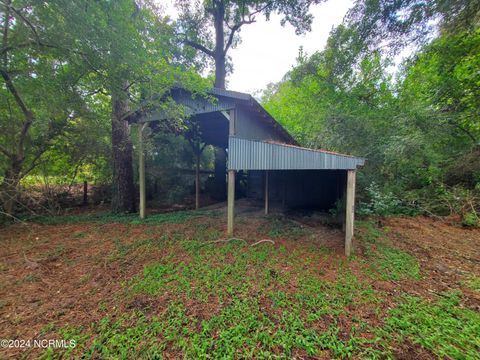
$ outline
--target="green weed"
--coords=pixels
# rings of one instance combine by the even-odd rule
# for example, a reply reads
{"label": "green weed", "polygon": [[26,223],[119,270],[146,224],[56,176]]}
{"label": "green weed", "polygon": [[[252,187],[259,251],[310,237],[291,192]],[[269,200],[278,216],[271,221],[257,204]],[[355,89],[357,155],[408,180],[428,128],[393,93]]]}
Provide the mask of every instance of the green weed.
{"label": "green weed", "polygon": [[413,296],[405,296],[403,301],[395,308],[391,310],[386,322],[385,332],[391,336],[395,335],[395,342],[402,342],[407,338],[412,342],[432,351],[440,358],[467,359],[478,359],[480,352],[480,313],[464,308],[460,305],[461,295],[457,292],[445,292],[439,301],[429,302]]}
{"label": "green weed", "polygon": [[[86,329],[77,329],[73,336],[79,336],[79,346],[65,355],[65,350],[49,350],[44,354],[45,358],[77,357],[82,358],[131,358],[160,359],[166,354],[186,358],[257,358],[288,359],[299,356],[324,357],[339,359],[361,358],[370,359],[391,359],[396,345],[405,342],[413,342],[442,357],[461,358],[461,351],[468,360],[479,350],[479,314],[461,307],[459,294],[445,294],[440,301],[432,302],[409,296],[402,296],[397,306],[391,310],[385,310],[384,294],[377,291],[353,271],[352,262],[364,261],[364,269],[372,276],[388,279],[419,278],[418,264],[414,257],[391,246],[386,238],[388,234],[369,223],[360,225],[366,229],[361,239],[369,259],[358,258],[351,260],[339,259],[334,279],[324,277],[326,272],[316,265],[327,256],[337,256],[322,248],[307,246],[289,252],[286,248],[264,243],[251,248],[242,241],[206,244],[220,237],[219,230],[210,224],[194,224],[159,238],[165,251],[161,259],[145,265],[139,274],[124,282],[124,289],[117,300],[132,305],[122,312],[111,312],[105,303],[99,307],[110,315]],[[115,244],[115,256],[125,256],[134,250],[158,245],[156,239],[146,239],[127,244],[119,240]],[[291,223],[284,228],[274,222],[267,230],[274,228],[278,236],[295,237],[303,230],[292,230]],[[372,323],[384,325],[380,328],[374,328]]]}
{"label": "green weed", "polygon": [[468,288],[480,292],[480,277],[474,275],[470,275],[463,282],[462,280],[462,285],[463,285]]}
{"label": "green weed", "polygon": [[371,274],[383,280],[392,280],[396,281],[404,279],[412,279],[416,280],[420,279],[420,267],[416,258],[404,251],[394,247],[387,242],[385,231],[376,227],[370,222],[359,222],[360,227],[365,231],[358,236],[365,246],[365,253],[368,258],[367,264]]}
{"label": "green weed", "polygon": [[205,216],[212,217],[218,217],[220,212],[212,210],[199,210],[195,211],[181,211],[159,214],[148,215],[145,219],[140,219],[138,214],[113,214],[109,212],[104,212],[89,214],[54,216],[38,216],[26,217],[21,220],[50,225],[65,224],[88,223],[96,223],[103,224],[112,223],[135,224],[145,224],[156,225],[168,223],[183,223],[196,218]]}
{"label": "green weed", "polygon": [[302,237],[307,234],[307,230],[305,227],[298,223],[283,217],[273,217],[267,224],[263,226],[261,230],[265,231],[268,236],[274,239],[287,239],[296,240]]}

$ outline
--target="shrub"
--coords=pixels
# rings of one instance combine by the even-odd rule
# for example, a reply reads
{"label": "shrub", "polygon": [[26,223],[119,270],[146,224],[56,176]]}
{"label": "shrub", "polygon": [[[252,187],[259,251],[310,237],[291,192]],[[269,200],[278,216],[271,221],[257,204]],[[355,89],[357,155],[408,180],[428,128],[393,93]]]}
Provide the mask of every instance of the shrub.
{"label": "shrub", "polygon": [[360,203],[360,204],[357,210],[358,215],[365,215],[363,216],[375,215],[386,216],[391,215],[406,214],[413,215],[415,211],[413,209],[403,205],[401,200],[391,192],[381,190],[379,185],[373,182],[366,188],[367,195],[369,199],[369,203]]}
{"label": "shrub", "polygon": [[462,225],[469,227],[476,227],[480,226],[480,219],[478,213],[475,211],[471,211],[464,214],[462,220]]}

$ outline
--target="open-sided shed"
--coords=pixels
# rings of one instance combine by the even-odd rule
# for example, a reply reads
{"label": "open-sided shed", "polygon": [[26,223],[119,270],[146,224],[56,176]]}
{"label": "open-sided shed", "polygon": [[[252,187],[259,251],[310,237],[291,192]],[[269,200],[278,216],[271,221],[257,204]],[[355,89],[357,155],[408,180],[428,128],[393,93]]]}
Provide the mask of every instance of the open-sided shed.
{"label": "open-sided shed", "polygon": [[[348,256],[351,252],[354,224],[355,175],[358,167],[364,165],[364,159],[357,157],[320,150],[300,147],[286,130],[250,95],[221,89],[212,89],[209,93],[209,97],[195,96],[181,89],[172,90],[171,96],[198,125],[199,133],[203,142],[225,151],[228,165],[224,167],[222,182],[225,182],[225,169],[227,173],[227,227],[228,235],[232,237],[234,230],[235,196],[235,178],[237,173],[247,174],[247,196],[264,199],[265,205],[265,213],[269,213],[269,201],[276,200],[293,207],[318,207],[326,209],[333,207],[338,199],[345,198],[345,251]],[[140,214],[143,218],[145,212],[145,164],[142,151],[140,151]],[[146,123],[163,119],[167,116],[161,112],[147,114],[140,122]],[[199,179],[197,175],[197,195]]]}

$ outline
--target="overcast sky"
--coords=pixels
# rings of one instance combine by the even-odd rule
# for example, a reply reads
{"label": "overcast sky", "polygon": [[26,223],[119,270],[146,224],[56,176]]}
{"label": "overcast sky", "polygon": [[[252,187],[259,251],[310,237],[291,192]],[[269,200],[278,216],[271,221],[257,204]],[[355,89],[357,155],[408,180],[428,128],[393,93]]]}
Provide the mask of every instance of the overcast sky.
{"label": "overcast sky", "polygon": [[[345,14],[352,4],[354,0],[334,0],[318,5],[312,6],[311,11],[314,16],[311,32],[304,35],[296,36],[293,27],[287,24],[284,28],[280,24],[281,16],[272,16],[268,22],[262,17],[258,17],[256,23],[243,26],[240,33],[242,41],[235,49],[231,49],[229,53],[232,58],[234,69],[233,73],[227,77],[227,89],[250,93],[264,89],[268,83],[280,81],[283,76],[295,63],[299,48],[303,46],[305,52],[309,54],[324,48],[330,31],[333,26],[340,24]],[[174,18],[175,16],[170,6],[166,9]]]}

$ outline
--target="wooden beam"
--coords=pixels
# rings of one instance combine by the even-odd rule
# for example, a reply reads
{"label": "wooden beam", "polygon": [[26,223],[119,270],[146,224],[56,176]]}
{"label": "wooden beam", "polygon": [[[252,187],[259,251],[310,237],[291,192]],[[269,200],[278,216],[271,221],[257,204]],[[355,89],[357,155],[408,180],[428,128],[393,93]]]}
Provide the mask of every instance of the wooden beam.
{"label": "wooden beam", "polygon": [[268,215],[269,211],[269,172],[267,169],[265,172],[265,195],[264,193],[265,201],[265,215]]}
{"label": "wooden beam", "polygon": [[347,181],[346,179],[342,177],[343,181],[342,182],[344,186],[343,187],[341,195],[342,196],[341,201],[341,208],[344,210],[339,212],[340,214],[340,220],[342,224],[342,230],[345,234],[346,228],[346,201],[347,185]]}
{"label": "wooden beam", "polygon": [[87,206],[88,204],[88,184],[86,180],[84,180],[83,185],[83,201],[82,205],[84,206]]}
{"label": "wooden beam", "polygon": [[345,217],[346,215],[345,224],[345,252],[346,256],[350,256],[353,251],[352,246],[352,241],[354,233],[354,212],[355,194],[356,170],[347,170],[347,178],[346,201],[346,208]]}
{"label": "wooden beam", "polygon": [[195,209],[198,210],[200,206],[200,160],[201,154],[199,151],[196,155],[196,159],[195,178]]}
{"label": "wooden beam", "polygon": [[[228,169],[228,180],[227,203],[227,232],[228,236],[233,236],[234,228],[234,218],[235,196],[235,171]],[[235,109],[231,109],[229,113],[229,136],[235,136]],[[228,156],[231,156],[230,152]]]}
{"label": "wooden beam", "polygon": [[235,170],[228,170],[228,186],[227,209],[227,232],[228,236],[232,236],[234,228],[234,216],[235,194]]}
{"label": "wooden beam", "polygon": [[145,175],[145,161],[143,135],[143,131],[146,125],[146,123],[139,125],[139,187],[140,191],[139,198],[140,196],[139,203],[139,214],[141,219],[145,219],[146,202],[146,198]]}

